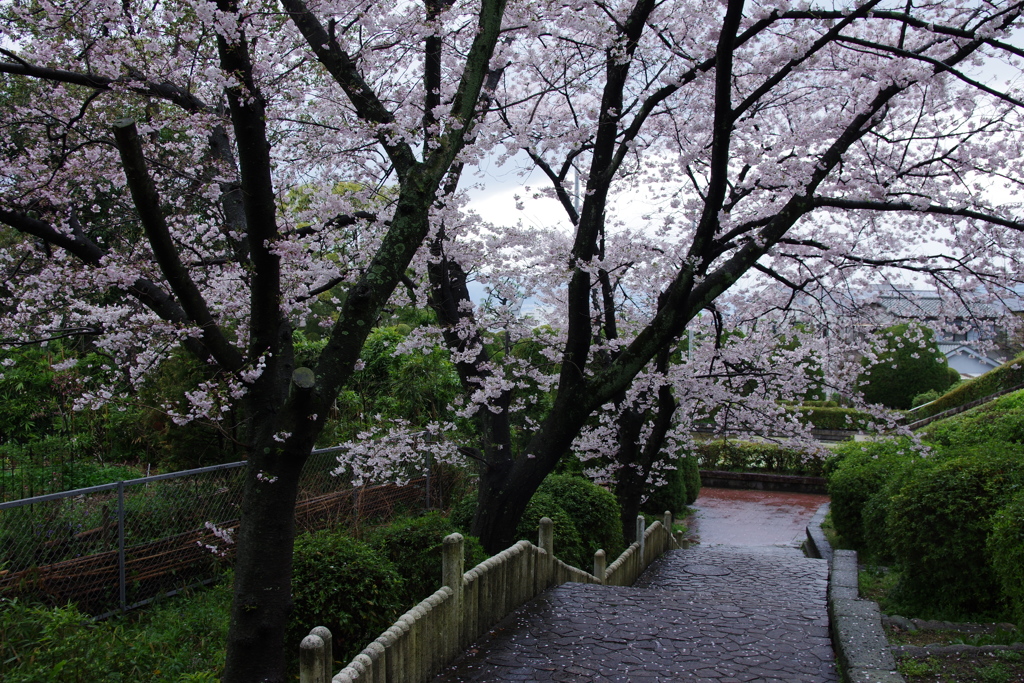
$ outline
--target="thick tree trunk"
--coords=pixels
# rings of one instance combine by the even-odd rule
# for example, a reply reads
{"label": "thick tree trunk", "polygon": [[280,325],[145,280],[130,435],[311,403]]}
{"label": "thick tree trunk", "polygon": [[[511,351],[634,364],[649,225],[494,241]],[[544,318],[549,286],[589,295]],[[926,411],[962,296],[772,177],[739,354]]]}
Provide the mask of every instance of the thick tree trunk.
{"label": "thick tree trunk", "polygon": [[[237,541],[236,568],[227,660],[223,677],[224,682],[282,682],[286,680],[285,651],[284,632],[292,609],[291,586],[292,551],[295,533],[294,512],[300,474],[308,454],[278,453],[275,464],[267,463],[268,457],[252,457],[246,469],[241,524]],[[275,480],[267,472],[274,472]]]}

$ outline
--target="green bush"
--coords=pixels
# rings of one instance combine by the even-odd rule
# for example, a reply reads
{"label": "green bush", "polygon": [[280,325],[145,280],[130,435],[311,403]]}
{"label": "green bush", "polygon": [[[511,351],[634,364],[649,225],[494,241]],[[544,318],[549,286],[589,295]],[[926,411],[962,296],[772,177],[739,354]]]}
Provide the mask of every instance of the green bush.
{"label": "green bush", "polygon": [[391,562],[369,546],[338,531],[332,530],[298,536],[294,546],[292,587],[294,606],[286,631],[286,643],[297,653],[298,645],[314,626],[327,626],[334,638],[334,655],[337,660],[348,661],[396,620],[401,613],[404,582]]}
{"label": "green bush", "polygon": [[[593,554],[600,549],[605,550],[607,556],[614,559],[623,551],[623,544],[621,522],[621,511],[618,501],[612,493],[583,477],[568,475],[548,475],[537,491],[548,494],[557,501],[559,506],[571,517],[580,536],[583,551],[592,559]],[[590,565],[577,565],[589,572]]]}
{"label": "green bush", "polygon": [[[702,485],[698,458],[692,455],[681,458],[679,462],[679,469],[686,485],[687,496],[684,502],[687,506],[695,502],[699,495]],[[678,512],[681,513],[682,509],[677,511],[673,510],[674,513]]]}
{"label": "green bush", "polygon": [[989,560],[998,580],[1005,598],[1019,627],[1024,627],[1024,491],[1020,491],[1002,508],[993,517],[991,534],[988,539],[986,548]]}
{"label": "green bush", "polygon": [[[689,498],[688,482],[682,467],[678,466],[664,473],[665,484],[655,488],[641,505],[641,512],[658,519],[667,510],[674,513],[682,512],[688,504]],[[622,535],[620,521],[620,536]]]}
{"label": "green bush", "polygon": [[906,439],[892,439],[883,441],[844,444],[836,450],[836,461],[833,470],[828,478],[828,490],[831,500],[831,515],[834,527],[846,543],[855,548],[863,548],[865,541],[863,511],[870,498],[898,471],[916,457],[910,441]]}
{"label": "green bush", "polygon": [[896,596],[901,603],[925,609],[950,610],[954,612],[987,613],[999,607],[999,584],[984,551],[994,513],[1007,504],[1014,493],[1024,485],[1024,449],[1019,445],[991,443],[915,472],[893,497],[887,521],[887,529],[901,577]]}
{"label": "green bush", "polygon": [[939,398],[940,394],[937,390],[932,389],[917,395],[913,398],[911,407],[916,408],[934,401]]}
{"label": "green bush", "polygon": [[698,459],[700,468],[739,471],[757,471],[814,476],[821,476],[824,459],[821,455],[802,449],[781,446],[777,444],[760,442],[728,441],[721,440],[698,443],[695,451]]}
{"label": "green bush", "polygon": [[896,409],[909,410],[914,397],[929,390],[943,391],[951,384],[945,358],[937,348],[932,331],[916,324],[904,323],[887,328],[883,333],[876,349],[876,361],[859,376],[858,381],[866,401]]}
{"label": "green bush", "polygon": [[[390,561],[404,580],[403,604],[408,608],[428,597],[441,586],[443,538],[459,530],[452,521],[438,512],[434,511],[418,517],[401,519],[371,532],[366,540],[369,544]],[[488,557],[476,537],[466,535],[465,540],[465,569],[472,568]]]}
{"label": "green bush", "polygon": [[[562,507],[558,500],[549,492],[538,490],[531,499],[516,529],[516,538],[531,541],[534,545],[538,543],[539,520],[543,517],[549,517],[554,523],[553,539],[555,556],[567,563],[587,571],[592,569],[593,556],[584,546],[583,540],[574,520]],[[450,517],[454,525],[465,533],[470,528],[478,496],[474,493],[465,497],[453,508]]]}
{"label": "green bush", "polygon": [[980,376],[973,379],[962,381],[926,408],[915,411],[914,418],[919,419],[983,398],[992,394],[1024,384],[1024,355],[1021,355]]}
{"label": "green bush", "polygon": [[516,531],[517,538],[526,539],[536,544],[538,540],[539,521],[543,516],[553,520],[553,539],[555,556],[568,564],[587,571],[592,569],[593,557],[585,548],[580,534],[573,519],[561,506],[557,499],[548,492],[537,491],[531,499],[521,519]]}
{"label": "green bush", "polygon": [[797,413],[799,420],[805,424],[809,424],[815,429],[846,430],[865,429],[874,418],[870,415],[855,409],[833,406],[813,407],[805,403],[804,405],[790,410]]}
{"label": "green bush", "polygon": [[960,414],[934,422],[922,429],[920,433],[924,439],[946,447],[955,448],[970,447],[983,443],[994,441],[1013,443],[1024,443],[1024,391],[1018,391],[1004,396]]}

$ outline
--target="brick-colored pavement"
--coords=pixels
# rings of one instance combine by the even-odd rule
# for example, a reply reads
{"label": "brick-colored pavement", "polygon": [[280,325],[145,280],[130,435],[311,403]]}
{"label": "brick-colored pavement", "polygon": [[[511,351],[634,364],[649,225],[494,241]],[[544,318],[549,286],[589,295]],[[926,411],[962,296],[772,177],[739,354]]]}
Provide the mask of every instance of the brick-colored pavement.
{"label": "brick-colored pavement", "polygon": [[[761,534],[750,548],[722,545],[670,552],[653,564],[632,588],[569,584],[550,590],[508,617],[437,679],[434,683],[528,681],[547,682],[656,681],[813,683],[837,681],[825,607],[827,568],[825,561],[804,558],[785,543],[764,543],[770,538]],[[764,492],[745,492],[762,494],[746,501],[732,497],[732,508],[762,505]],[[698,498],[699,520],[705,525],[717,515]],[[760,519],[751,512],[748,519]]]}

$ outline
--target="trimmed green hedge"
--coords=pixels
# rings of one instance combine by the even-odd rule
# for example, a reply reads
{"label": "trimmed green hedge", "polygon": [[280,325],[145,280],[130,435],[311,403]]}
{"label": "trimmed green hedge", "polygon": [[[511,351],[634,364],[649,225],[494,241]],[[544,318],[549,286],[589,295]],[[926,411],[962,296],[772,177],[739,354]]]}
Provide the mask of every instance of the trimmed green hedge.
{"label": "trimmed green hedge", "polygon": [[326,530],[315,533],[299,535],[294,544],[292,586],[294,607],[286,629],[286,641],[297,656],[297,644],[316,626],[325,626],[331,631],[334,641],[334,656],[337,661],[348,661],[399,617],[403,606],[404,581],[390,561],[365,543],[352,538],[342,531]]}
{"label": "trimmed green hedge", "polygon": [[693,456],[684,456],[677,460],[675,469],[665,472],[666,483],[652,492],[641,507],[641,511],[659,519],[665,511],[671,511],[675,517],[682,517],[683,510],[695,501],[699,494],[701,486],[698,457]]}
{"label": "trimmed green hedge", "polygon": [[[623,548],[619,505],[614,495],[586,479],[575,475],[553,475],[548,476],[531,499],[516,530],[516,537],[537,543],[539,522],[542,517],[549,517],[554,523],[554,547],[556,558],[586,571],[592,570],[593,554],[598,549],[604,549],[609,558],[615,559]],[[475,493],[466,496],[452,511],[451,518],[456,527],[463,530],[469,530],[476,505],[477,497]]]}
{"label": "trimmed green hedge", "polygon": [[991,441],[1014,443],[1024,443],[1024,391],[1018,391],[1004,396],[955,416],[931,423],[920,431],[922,438],[946,447],[968,447]]}
{"label": "trimmed green hedge", "polygon": [[946,360],[935,344],[933,332],[929,329],[913,323],[902,323],[885,329],[876,347],[876,362],[865,369],[858,379],[865,400],[870,403],[884,405],[891,408],[905,410],[910,408],[914,397],[929,390],[945,391],[950,385],[950,376]]}
{"label": "trimmed green hedge", "polygon": [[831,501],[831,519],[836,530],[847,544],[859,549],[865,546],[865,530],[863,514],[868,501],[882,490],[885,484],[914,459],[920,457],[913,451],[911,442],[906,439],[892,439],[883,441],[844,444],[835,450],[836,459],[830,464],[832,470],[828,478],[828,490]]}
{"label": "trimmed green hedge", "polygon": [[903,604],[924,609],[934,608],[969,613],[991,612],[1000,609],[1001,591],[997,576],[985,552],[986,542],[993,527],[993,515],[1024,487],[1024,449],[1019,445],[990,443],[914,473],[893,497],[886,524],[901,580],[894,598]]}
{"label": "trimmed green hedge", "polygon": [[[389,560],[404,580],[402,600],[406,607],[410,607],[429,596],[441,586],[442,576],[442,554],[443,538],[459,530],[452,521],[438,512],[433,511],[421,516],[401,519],[371,532],[366,539],[368,544]],[[466,535],[465,540],[465,569],[472,568],[488,557],[477,538]]]}
{"label": "trimmed green hedge", "polygon": [[602,548],[608,557],[614,559],[624,551],[619,504],[613,493],[580,476],[551,474],[547,477],[538,489],[538,493],[546,493],[553,497],[561,508],[573,519],[589,564],[577,565],[588,572],[592,564],[593,553]]}
{"label": "trimmed green hedge", "polygon": [[993,518],[992,531],[988,539],[986,548],[991,564],[1000,584],[1009,607],[1017,621],[1018,626],[1024,626],[1024,491],[1019,491],[1006,506],[999,510]]}
{"label": "trimmed green hedge", "polygon": [[921,419],[1019,385],[1024,383],[1024,353],[1002,365],[976,378],[964,381],[926,407],[916,410],[908,417],[912,420]]}
{"label": "trimmed green hedge", "polygon": [[736,441],[710,441],[697,444],[695,451],[701,469],[711,469],[741,471],[758,471],[809,476],[822,476],[824,461],[822,456],[803,449],[790,448],[771,443]]}

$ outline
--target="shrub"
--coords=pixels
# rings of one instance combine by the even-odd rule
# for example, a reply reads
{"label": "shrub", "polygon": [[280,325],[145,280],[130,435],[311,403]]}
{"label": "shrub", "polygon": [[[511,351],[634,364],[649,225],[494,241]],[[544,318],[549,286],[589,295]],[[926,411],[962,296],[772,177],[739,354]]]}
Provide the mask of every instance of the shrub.
{"label": "shrub", "polygon": [[837,461],[828,479],[828,489],[831,500],[831,515],[834,526],[845,542],[856,548],[863,548],[865,539],[864,534],[863,510],[869,499],[882,488],[886,481],[907,464],[914,456],[911,442],[906,439],[892,439],[883,441],[845,444],[836,450]]}
{"label": "shrub", "polygon": [[992,441],[1015,443],[1024,443],[1024,390],[1009,394],[960,414],[927,425],[921,432],[923,438],[945,447],[956,448],[970,447]]}
{"label": "shrub", "polygon": [[[641,512],[659,519],[666,510],[671,511],[675,514],[684,510],[688,504],[689,496],[688,483],[681,465],[677,465],[675,469],[669,470],[664,472],[666,483],[653,489],[648,497],[641,506]],[[620,536],[622,535],[620,521]]]}
{"label": "shrub", "polygon": [[[539,487],[538,492],[544,492],[553,497],[561,508],[571,517],[580,536],[583,551],[591,558],[597,550],[604,549],[608,557],[615,558],[623,551],[623,544],[621,522],[621,511],[618,501],[612,493],[583,477],[567,475],[549,475]],[[580,567],[589,570],[589,564]]]}
{"label": "shrub", "polygon": [[934,401],[938,399],[941,394],[937,391],[933,389],[917,395],[913,398],[911,407],[916,408]]}
{"label": "shrub", "polygon": [[994,513],[1008,503],[1011,497],[1024,483],[1024,449],[1017,445],[991,443],[914,473],[893,497],[887,521],[887,529],[902,577],[897,592],[897,599],[911,606],[961,612],[983,613],[997,608],[999,591],[996,577],[984,551]]}
{"label": "shrub", "polygon": [[872,420],[873,416],[855,409],[831,406],[816,407],[805,405],[791,409],[797,413],[800,421],[805,424],[809,424],[815,429],[844,430],[865,429]]}
{"label": "shrub", "polygon": [[942,396],[930,406],[915,412],[915,419],[919,419],[983,398],[992,394],[1024,384],[1024,354],[976,378],[963,381]]}
{"label": "shrub", "polygon": [[951,384],[945,358],[937,348],[931,330],[914,324],[904,323],[887,328],[882,334],[875,351],[877,361],[865,370],[858,379],[865,400],[871,403],[881,404],[894,409],[909,409],[915,396],[929,390],[943,391]]}
{"label": "shrub", "polygon": [[[588,571],[592,566],[592,556],[588,557],[573,519],[565,511],[550,493],[537,491],[531,499],[515,532],[517,538],[528,540],[535,544],[538,543],[539,520],[543,517],[549,517],[554,522],[553,539],[555,556],[563,561]],[[473,493],[465,497],[453,508],[450,518],[456,527],[466,533],[470,527],[477,502],[477,495]]]}
{"label": "shrub", "polygon": [[[689,505],[696,501],[700,493],[702,485],[700,476],[699,463],[697,457],[691,455],[681,458],[679,462],[679,469],[686,485],[686,494],[685,504]],[[681,513],[682,509],[671,511]]]}
{"label": "shrub", "polygon": [[[458,530],[452,521],[435,511],[418,517],[397,520],[391,524],[373,531],[366,540],[369,544],[390,561],[404,580],[403,604],[408,608],[428,597],[441,586],[442,570],[442,554],[443,538]],[[465,540],[465,567],[472,568],[488,557],[476,537],[466,535]]]}
{"label": "shrub", "polygon": [[824,461],[821,455],[803,449],[787,447],[772,443],[733,441],[707,441],[699,444],[695,450],[701,467],[705,469],[720,469],[746,471],[759,471],[816,476],[821,476]]}
{"label": "shrub", "polygon": [[547,517],[553,520],[553,539],[555,556],[570,565],[589,571],[593,562],[592,553],[588,553],[584,547],[582,539],[573,519],[561,506],[555,497],[547,492],[537,491],[530,500],[517,528],[517,537],[537,544],[539,524],[541,517]]}
{"label": "shrub", "polygon": [[1024,491],[1020,491],[1011,499],[1009,503],[995,514],[992,521],[992,532],[988,539],[986,548],[989,559],[1008,605],[1012,611],[1019,627],[1024,627]]}
{"label": "shrub", "polygon": [[347,661],[393,623],[400,615],[404,582],[390,561],[363,542],[350,538],[342,532],[332,530],[298,536],[295,542],[292,585],[294,608],[285,633],[290,655],[297,656],[298,645],[313,627],[322,625],[330,629],[334,639],[334,655],[337,660]]}

